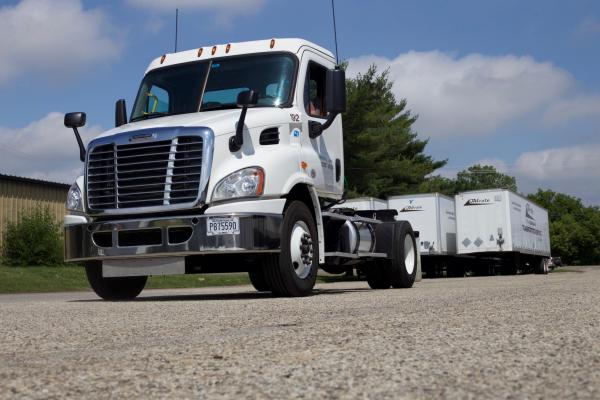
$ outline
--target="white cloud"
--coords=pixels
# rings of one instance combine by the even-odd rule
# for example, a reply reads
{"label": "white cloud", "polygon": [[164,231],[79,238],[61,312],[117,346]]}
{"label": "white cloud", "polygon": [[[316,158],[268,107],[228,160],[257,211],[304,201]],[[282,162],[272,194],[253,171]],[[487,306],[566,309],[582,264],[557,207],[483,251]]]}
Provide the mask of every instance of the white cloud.
{"label": "white cloud", "polygon": [[568,99],[560,100],[553,104],[545,113],[543,119],[544,122],[549,125],[567,122],[574,119],[593,118],[600,118],[600,95],[581,95],[576,97]]}
{"label": "white cloud", "polygon": [[495,166],[498,171],[516,177],[519,191],[523,193],[535,193],[539,188],[552,190],[572,195],[581,198],[587,205],[600,205],[600,156],[600,143],[592,144],[547,149],[522,153],[514,164],[510,164],[501,159],[493,158],[482,159],[474,162],[469,165],[461,166],[451,165],[436,171],[433,175],[439,175],[449,178],[456,178],[456,173],[475,164]]}
{"label": "white cloud", "polygon": [[[67,183],[71,183],[82,171],[83,165],[79,159],[79,151],[72,130],[65,127],[63,123],[64,113],[52,112],[44,117],[21,128],[12,128],[0,127],[0,172],[8,174]],[[91,139],[101,133],[102,129],[96,125],[80,129],[85,145]]]}
{"label": "white cloud", "polygon": [[0,48],[2,52],[0,59],[0,84],[30,73],[39,73],[53,78],[58,77],[66,78],[98,63],[103,63],[116,57],[121,50],[117,40],[113,40],[112,28],[105,14],[98,9],[84,10],[80,0],[23,0],[15,5],[0,7]]}
{"label": "white cloud", "polygon": [[206,11],[214,11],[222,15],[244,14],[253,13],[263,6],[265,0],[128,0],[129,3],[140,8],[172,12],[177,8],[182,9]]}
{"label": "white cloud", "polygon": [[593,144],[549,149],[523,153],[517,160],[515,166],[515,171],[519,174],[527,178],[542,180],[554,180],[578,178],[595,178],[595,182],[589,182],[595,185],[600,192],[600,144]]}
{"label": "white cloud", "polygon": [[390,76],[394,81],[394,94],[399,98],[406,98],[410,109],[419,116],[416,127],[421,134],[432,137],[491,134],[501,125],[538,110],[560,97],[573,83],[573,79],[569,73],[549,63],[539,62],[528,56],[519,57],[511,55],[499,56],[487,56],[479,54],[472,54],[460,58],[450,54],[437,51],[425,52],[410,51],[391,59],[374,56],[363,56],[349,60],[349,76],[354,76],[360,72],[365,72],[370,65],[374,63],[382,70],[389,68]]}

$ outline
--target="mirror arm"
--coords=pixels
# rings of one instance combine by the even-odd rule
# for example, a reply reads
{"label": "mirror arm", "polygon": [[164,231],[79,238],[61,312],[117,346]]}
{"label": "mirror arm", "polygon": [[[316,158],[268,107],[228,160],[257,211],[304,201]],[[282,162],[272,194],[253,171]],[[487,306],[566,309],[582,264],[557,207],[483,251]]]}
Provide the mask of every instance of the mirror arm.
{"label": "mirror arm", "polygon": [[240,117],[236,127],[236,131],[235,135],[229,138],[229,147],[231,153],[236,152],[242,148],[243,142],[243,129],[247,110],[248,106],[244,106],[241,111]]}
{"label": "mirror arm", "polygon": [[309,124],[309,137],[312,139],[316,138],[322,134],[324,130],[328,129],[334,121],[339,113],[330,113],[326,120],[323,124],[317,123],[313,121]]}
{"label": "mirror arm", "polygon": [[76,126],[72,128],[73,130],[79,147],[80,155],[80,159],[83,163],[85,160],[86,150],[78,130]]}

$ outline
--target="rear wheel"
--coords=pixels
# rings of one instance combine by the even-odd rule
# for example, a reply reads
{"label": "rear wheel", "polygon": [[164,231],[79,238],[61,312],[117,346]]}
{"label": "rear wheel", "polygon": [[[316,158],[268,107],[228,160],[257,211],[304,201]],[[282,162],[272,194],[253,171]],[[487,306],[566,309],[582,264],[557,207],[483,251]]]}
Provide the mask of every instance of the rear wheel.
{"label": "rear wheel", "polygon": [[281,251],[279,256],[266,256],[264,264],[265,277],[268,285],[275,295],[297,297],[311,294],[316,281],[319,257],[316,224],[312,215],[307,206],[299,201],[294,201],[289,204],[284,214],[281,232]]}
{"label": "rear wheel", "polygon": [[386,266],[382,260],[374,260],[376,261],[369,262],[365,269],[366,276],[369,287],[373,289],[389,289],[391,285],[388,273],[386,269]]}
{"label": "rear wheel", "polygon": [[396,241],[391,259],[386,261],[390,277],[391,286],[394,288],[409,288],[413,286],[416,276],[416,272],[418,260],[418,253],[416,249],[416,244],[413,230],[409,223],[405,221],[400,221],[395,227],[395,233],[394,237]]}
{"label": "rear wheel", "polygon": [[104,300],[131,300],[137,297],[141,292],[145,286],[147,280],[147,276],[135,277],[127,277],[105,278],[102,275],[102,262],[94,261],[85,263],[85,268],[88,281],[96,294]]}

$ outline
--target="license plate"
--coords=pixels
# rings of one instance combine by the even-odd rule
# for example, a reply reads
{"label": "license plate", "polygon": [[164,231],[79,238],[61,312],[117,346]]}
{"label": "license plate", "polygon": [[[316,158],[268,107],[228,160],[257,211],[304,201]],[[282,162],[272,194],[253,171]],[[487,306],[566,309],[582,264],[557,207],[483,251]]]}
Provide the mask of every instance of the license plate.
{"label": "license plate", "polygon": [[240,234],[240,228],[239,217],[209,217],[207,220],[207,235],[210,236],[219,235],[236,234]]}

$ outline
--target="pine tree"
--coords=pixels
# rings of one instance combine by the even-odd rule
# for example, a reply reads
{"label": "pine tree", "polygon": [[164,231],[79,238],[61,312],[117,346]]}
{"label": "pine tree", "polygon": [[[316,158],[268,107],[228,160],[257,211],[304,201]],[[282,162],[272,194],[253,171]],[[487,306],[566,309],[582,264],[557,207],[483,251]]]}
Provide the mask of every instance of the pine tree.
{"label": "pine tree", "polygon": [[372,65],[367,72],[347,81],[347,112],[343,115],[344,127],[344,150],[348,197],[365,196],[383,197],[393,195],[415,192],[428,174],[445,165],[447,161],[436,161],[423,153],[429,140],[420,140],[412,129],[417,117],[406,110],[407,100],[397,101],[392,91],[393,82],[389,80],[388,71],[378,73],[376,66]]}

